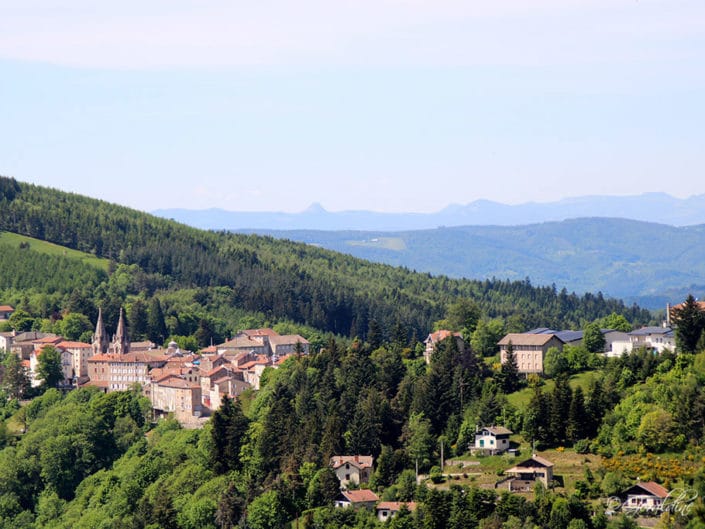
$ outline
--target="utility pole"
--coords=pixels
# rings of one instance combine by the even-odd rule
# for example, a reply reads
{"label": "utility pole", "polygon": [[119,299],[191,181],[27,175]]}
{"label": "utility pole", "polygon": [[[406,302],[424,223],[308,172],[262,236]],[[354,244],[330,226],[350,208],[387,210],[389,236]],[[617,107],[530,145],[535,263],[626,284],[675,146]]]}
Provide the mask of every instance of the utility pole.
{"label": "utility pole", "polygon": [[443,472],[444,468],[444,440],[442,436],[441,438],[441,457],[440,464],[441,472]]}

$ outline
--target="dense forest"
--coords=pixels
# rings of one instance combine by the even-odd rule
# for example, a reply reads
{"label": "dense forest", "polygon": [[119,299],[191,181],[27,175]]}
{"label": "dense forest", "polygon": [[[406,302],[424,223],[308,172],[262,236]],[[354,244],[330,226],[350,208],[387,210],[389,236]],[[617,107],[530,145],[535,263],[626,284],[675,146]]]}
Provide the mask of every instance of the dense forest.
{"label": "dense forest", "polygon": [[[421,339],[446,312],[448,306],[460,298],[472,299],[485,317],[509,320],[512,328],[521,330],[539,326],[562,328],[582,328],[586,323],[613,313],[623,314],[633,324],[649,322],[651,314],[635,306],[627,307],[620,301],[589,293],[581,296],[551,287],[535,287],[528,281],[474,280],[456,280],[368,262],[303,244],[263,237],[201,231],[130,209],[77,195],[18,182],[13,179],[0,177],[0,229],[57,244],[111,260],[114,270],[120,265],[135,265],[129,287],[95,295],[92,280],[82,281],[75,275],[60,282],[64,285],[77,285],[71,296],[91,298],[93,315],[96,303],[106,304],[109,316],[125,301],[124,294],[141,294],[145,299],[169,291],[195,289],[202,300],[217,298],[216,305],[260,315],[267,321],[289,321],[341,336],[366,338],[371,327],[379,329],[386,338],[403,331],[410,339]],[[50,265],[37,265],[33,273],[18,280],[16,271],[2,275],[1,289],[33,288],[48,294],[49,283],[58,281],[48,271],[61,268],[65,261],[57,260]],[[11,261],[2,261],[3,270],[12,270]],[[68,287],[59,287],[50,292],[60,292]]]}

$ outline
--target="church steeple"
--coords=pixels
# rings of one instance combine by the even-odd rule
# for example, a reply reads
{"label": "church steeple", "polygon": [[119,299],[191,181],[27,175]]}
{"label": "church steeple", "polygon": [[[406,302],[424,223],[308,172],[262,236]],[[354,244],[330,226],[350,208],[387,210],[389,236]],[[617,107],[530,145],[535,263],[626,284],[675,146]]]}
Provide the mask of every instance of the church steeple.
{"label": "church steeple", "polygon": [[95,332],[92,338],[92,349],[93,355],[102,354],[107,352],[109,344],[108,336],[103,323],[102,314],[102,307],[99,307],[98,315]]}
{"label": "church steeple", "polygon": [[122,307],[120,309],[118,325],[111,346],[112,352],[116,354],[125,354],[129,353],[130,342],[129,341],[124,320],[124,315]]}

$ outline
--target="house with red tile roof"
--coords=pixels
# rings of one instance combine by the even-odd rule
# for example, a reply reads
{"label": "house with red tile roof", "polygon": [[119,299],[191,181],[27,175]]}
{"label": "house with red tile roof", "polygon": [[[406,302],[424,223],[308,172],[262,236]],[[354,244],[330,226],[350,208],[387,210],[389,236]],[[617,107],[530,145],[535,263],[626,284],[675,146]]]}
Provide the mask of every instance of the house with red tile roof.
{"label": "house with red tile roof", "polygon": [[335,507],[339,508],[352,507],[356,509],[362,508],[373,509],[379,498],[373,491],[366,489],[361,489],[359,490],[341,490],[339,497],[335,500]]}
{"label": "house with red tile roof", "polygon": [[661,485],[652,481],[647,482],[639,482],[619,494],[620,499],[623,501],[622,506],[623,510],[629,512],[649,512],[660,513],[663,509],[664,503],[669,495],[669,491]]}
{"label": "house with red tile roof", "polygon": [[15,309],[11,306],[9,305],[0,305],[0,320],[8,320],[11,315],[13,314]]}
{"label": "house with red tile roof", "polygon": [[457,343],[459,350],[463,351],[466,345],[461,333],[447,330],[438,330],[428,335],[428,336],[424,342],[425,346],[424,355],[427,364],[430,364],[431,358],[437,345],[444,340],[450,337],[454,337]]}
{"label": "house with red tile roof", "polygon": [[375,508],[376,514],[379,521],[384,522],[395,516],[403,507],[412,512],[416,510],[417,506],[416,502],[379,502]]}

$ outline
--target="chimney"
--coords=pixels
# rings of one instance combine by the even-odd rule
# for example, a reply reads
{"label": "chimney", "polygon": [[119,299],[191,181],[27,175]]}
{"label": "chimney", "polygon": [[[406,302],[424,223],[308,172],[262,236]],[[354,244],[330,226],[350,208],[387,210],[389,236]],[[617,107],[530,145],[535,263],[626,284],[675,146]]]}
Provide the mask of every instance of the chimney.
{"label": "chimney", "polygon": [[359,462],[359,455],[355,455],[354,458],[355,462]]}

